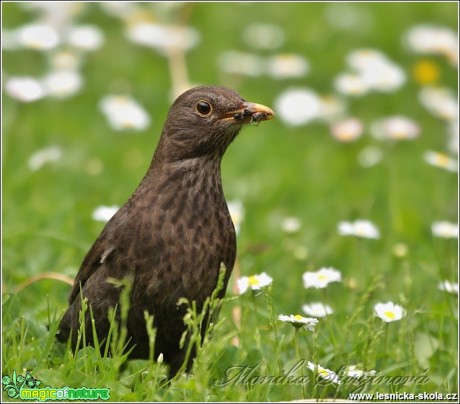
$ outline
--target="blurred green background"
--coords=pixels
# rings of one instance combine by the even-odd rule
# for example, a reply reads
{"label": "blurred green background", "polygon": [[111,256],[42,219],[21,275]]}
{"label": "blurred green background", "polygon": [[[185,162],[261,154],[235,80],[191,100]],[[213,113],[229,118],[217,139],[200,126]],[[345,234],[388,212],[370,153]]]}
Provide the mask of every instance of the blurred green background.
{"label": "blurred green background", "polygon": [[[433,238],[430,227],[435,220],[446,220],[457,223],[457,175],[422,161],[425,150],[434,150],[456,156],[448,147],[447,121],[429,113],[417,97],[424,85],[446,87],[457,93],[458,69],[443,56],[413,52],[404,43],[404,36],[413,25],[430,24],[457,31],[459,5],[455,2],[392,3],[282,3],[190,3],[175,5],[136,4],[138,17],[161,23],[191,26],[200,34],[200,42],[185,55],[190,83],[223,85],[237,90],[245,99],[275,108],[277,97],[288,88],[309,88],[320,94],[337,96],[345,104],[346,115],[358,118],[364,125],[363,137],[345,144],[332,138],[329,123],[317,120],[296,127],[279,118],[244,130],[227,151],[222,164],[223,185],[228,200],[241,200],[245,212],[238,238],[239,261],[242,274],[266,272],[273,277],[274,307],[281,313],[298,313],[303,302],[322,296],[301,286],[301,273],[331,265],[342,270],[344,285],[334,284],[328,293],[340,319],[345,318],[355,305],[358,294],[376,275],[382,275],[384,286],[374,299],[400,301],[412,312],[419,309],[436,312],[441,294],[435,284],[443,279],[456,281],[457,241]],[[16,295],[21,314],[45,323],[49,304],[58,313],[65,309],[70,286],[54,279],[43,279],[23,288],[24,283],[40,273],[55,272],[74,277],[85,253],[105,225],[91,218],[92,211],[99,205],[122,205],[141,180],[149,164],[172,98],[172,77],[167,58],[160,52],[130,41],[124,33],[129,22],[112,15],[99,3],[86,3],[69,18],[69,24],[92,24],[100,29],[105,39],[100,49],[79,53],[83,86],[76,94],[63,98],[46,97],[26,104],[3,92],[2,131],[3,204],[3,294]],[[335,77],[348,70],[346,58],[351,51],[364,48],[379,50],[405,71],[406,81],[399,89],[386,92],[374,91],[362,96],[339,95],[334,85]],[[218,60],[229,49],[264,57],[290,52],[307,58],[311,70],[305,76],[276,79],[266,74],[255,76],[225,72]],[[117,131],[111,128],[97,105],[105,95],[122,93],[134,97],[153,119],[148,129]],[[50,52],[24,48],[2,51],[4,82],[13,76],[43,77],[50,69]],[[420,126],[420,134],[415,140],[389,141],[377,140],[369,134],[372,121],[391,115],[406,115]],[[256,48],[244,39],[243,31],[252,23],[273,24],[284,32],[284,42],[276,49]],[[9,31],[38,19],[43,11],[23,3],[2,3],[2,28]],[[380,240],[362,240],[337,234],[338,221],[368,218],[380,229]],[[62,157],[33,172],[27,160],[38,150],[54,145],[61,149]],[[359,154],[369,145],[382,152],[382,161],[366,169],[358,163]],[[423,60],[435,67],[436,77],[426,83],[418,81],[413,69]],[[302,228],[291,235],[280,230],[284,217],[298,217]],[[438,325],[435,314],[427,319],[427,331],[436,333]],[[403,243],[408,251],[400,258],[392,252],[397,243]]]}

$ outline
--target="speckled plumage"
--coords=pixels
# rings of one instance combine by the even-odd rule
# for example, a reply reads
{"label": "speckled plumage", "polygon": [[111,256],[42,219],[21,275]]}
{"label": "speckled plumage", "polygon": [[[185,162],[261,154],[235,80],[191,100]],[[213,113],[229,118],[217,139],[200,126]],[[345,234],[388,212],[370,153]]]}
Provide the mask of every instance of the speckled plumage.
{"label": "speckled plumage", "polygon": [[[80,289],[92,308],[99,340],[106,338],[109,328],[106,311],[118,303],[120,291],[107,281],[108,277],[120,279],[130,274],[133,280],[127,326],[132,358],[148,358],[149,347],[144,316],[145,310],[154,315],[154,325],[157,329],[155,345],[155,357],[162,353],[166,363],[170,364],[170,377],[176,373],[184,360],[184,350],[179,349],[179,341],[185,329],[183,321],[184,309],[176,304],[180,296],[196,301],[199,309],[215,288],[221,263],[227,268],[224,283],[223,296],[235,261],[236,251],[235,232],[225,200],[221,182],[220,165],[223,154],[245,123],[270,119],[274,113],[266,107],[245,102],[236,92],[222,87],[197,87],[182,94],[173,104],[170,110],[150,166],[140,185],[127,202],[110,220],[84,259],[76,278],[69,300],[69,307],[62,318],[57,336],[62,342],[71,337],[72,345],[76,345],[80,306]],[[86,321],[86,340],[90,345],[94,341],[88,315]],[[207,113],[208,105],[212,109]]]}

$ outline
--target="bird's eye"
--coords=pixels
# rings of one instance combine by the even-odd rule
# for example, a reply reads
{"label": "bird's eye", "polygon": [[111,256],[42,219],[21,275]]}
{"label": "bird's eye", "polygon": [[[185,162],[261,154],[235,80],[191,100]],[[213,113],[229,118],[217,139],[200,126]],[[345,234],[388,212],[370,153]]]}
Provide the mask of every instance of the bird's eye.
{"label": "bird's eye", "polygon": [[197,102],[196,107],[195,107],[198,113],[205,116],[210,114],[212,110],[212,107],[210,103],[206,101],[202,100],[201,100]]}

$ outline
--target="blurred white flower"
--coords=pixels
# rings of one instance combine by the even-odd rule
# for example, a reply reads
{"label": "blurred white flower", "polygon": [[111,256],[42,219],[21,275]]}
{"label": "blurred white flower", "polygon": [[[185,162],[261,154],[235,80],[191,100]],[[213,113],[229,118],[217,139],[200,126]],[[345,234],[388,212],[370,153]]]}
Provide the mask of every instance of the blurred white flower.
{"label": "blurred white flower", "polygon": [[308,330],[312,332],[315,330],[315,327],[318,322],[318,319],[314,318],[307,318],[297,314],[298,315],[294,315],[290,314],[292,315],[280,315],[278,316],[278,320],[291,323],[295,328],[303,327]]}
{"label": "blurred white flower", "polygon": [[458,223],[454,223],[446,221],[437,221],[432,224],[431,228],[433,236],[439,237],[442,238],[458,238],[459,232],[459,230]]}
{"label": "blurred white flower", "polygon": [[387,323],[400,320],[406,315],[406,311],[402,306],[395,304],[391,302],[385,303],[377,303],[374,307],[374,312],[376,316],[377,316]]}
{"label": "blurred white flower", "polygon": [[415,26],[408,30],[405,35],[405,41],[409,48],[416,53],[429,54],[439,54],[444,55],[451,61],[458,60],[458,36],[456,32],[451,29],[446,27],[425,24]]}
{"label": "blurred white flower", "polygon": [[57,32],[52,26],[43,24],[39,24],[31,23],[33,24],[28,24],[16,29],[15,33],[16,37],[16,41],[20,46],[33,49],[40,50],[48,50],[54,48],[58,45],[60,41],[59,36]]}
{"label": "blurred white flower", "polygon": [[38,150],[31,155],[28,161],[29,168],[33,171],[37,171],[42,168],[45,164],[59,160],[62,156],[62,151],[60,147],[55,145],[49,147]]}
{"label": "blurred white flower", "polygon": [[458,121],[458,103],[457,98],[451,89],[447,88],[431,87],[425,86],[420,91],[418,98],[422,105],[431,113],[435,116],[450,121]]}
{"label": "blurred white flower", "polygon": [[371,132],[374,137],[378,139],[409,140],[416,138],[420,132],[420,127],[415,121],[403,116],[391,116],[372,123],[371,128]]}
{"label": "blurred white flower", "polygon": [[376,239],[380,238],[380,233],[376,226],[371,222],[367,220],[357,220],[353,222],[347,222],[343,221],[338,223],[338,231],[340,235],[361,237],[366,238],[371,238]]}
{"label": "blurred white flower", "polygon": [[245,293],[249,289],[254,290],[258,290],[264,287],[268,286],[272,284],[273,280],[269,275],[264,272],[258,275],[254,275],[247,277],[242,277],[237,280],[237,286],[240,294]]}
{"label": "blurred white flower", "polygon": [[56,70],[77,70],[80,64],[81,60],[79,56],[69,51],[59,51],[51,56],[50,60],[53,68]]}
{"label": "blurred white flower", "polygon": [[407,256],[407,255],[409,251],[408,246],[404,243],[398,243],[393,246],[392,251],[395,256],[401,258]]}
{"label": "blurred white flower", "polygon": [[236,234],[238,235],[240,231],[241,225],[244,219],[244,208],[242,202],[239,200],[228,201],[227,204],[231,218],[234,225]]}
{"label": "blurred white flower", "polygon": [[276,25],[263,23],[250,23],[243,31],[243,38],[247,44],[255,48],[262,49],[274,49],[280,47],[284,43],[285,39],[284,31],[280,27]]}
{"label": "blurred white flower", "polygon": [[383,154],[382,150],[381,149],[374,146],[368,146],[361,150],[359,154],[358,155],[358,161],[361,166],[367,168],[371,167],[377,164],[382,160]]}
{"label": "blurred white flower", "polygon": [[340,98],[336,96],[332,95],[324,95],[319,97],[320,106],[319,107],[319,118],[326,121],[331,121],[339,118],[345,113],[346,107],[344,101]]}
{"label": "blurred white flower", "polygon": [[40,1],[31,1],[27,2],[23,2],[19,3],[22,7],[33,11],[36,15],[38,13],[37,19],[44,24],[47,24],[57,29],[62,29],[69,25],[74,18],[85,9],[87,3],[81,2],[59,1],[54,2]]}
{"label": "blurred white flower", "polygon": [[458,295],[459,291],[459,284],[457,283],[450,282],[446,280],[442,281],[443,282],[438,283],[438,289],[443,291],[457,295]]}
{"label": "blurred white flower", "polygon": [[318,96],[312,90],[300,88],[293,88],[285,91],[278,96],[275,101],[275,109],[281,120],[290,125],[296,126],[305,124],[319,117],[320,107],[320,101]]}
{"label": "blurred white flower", "polygon": [[311,370],[316,373],[324,379],[340,385],[340,381],[338,375],[334,372],[328,369],[321,366],[322,365],[311,363],[313,362],[307,362],[307,367]]}
{"label": "blurred white flower", "polygon": [[116,130],[132,129],[139,130],[145,130],[150,124],[150,117],[140,104],[132,98],[128,96],[116,96],[110,95],[105,97],[100,101],[99,106],[101,110],[108,120],[111,127]]}
{"label": "blurred white flower", "polygon": [[377,372],[374,370],[366,371],[359,369],[354,365],[351,365],[346,368],[346,376],[354,378],[360,378],[364,376],[374,376]]}
{"label": "blurred white flower", "polygon": [[136,24],[129,26],[127,33],[128,38],[133,42],[153,48],[158,51],[167,52],[176,49],[188,50],[196,46],[200,40],[200,34],[195,28],[176,25],[165,25],[141,22]]}
{"label": "blurred white flower", "polygon": [[390,60],[381,52],[375,49],[357,49],[349,53],[347,57],[347,62],[349,66],[353,71],[352,73],[345,73],[338,76],[335,83],[337,91],[344,94],[358,96],[363,95],[370,90],[389,92],[396,90],[403,85],[406,80],[406,74],[402,69]]}
{"label": "blurred white flower", "polygon": [[281,224],[281,227],[284,232],[289,233],[294,233],[298,231],[301,227],[301,223],[299,219],[295,217],[288,217],[284,218]]}
{"label": "blurred white flower", "polygon": [[329,283],[334,282],[341,282],[341,272],[334,268],[322,268],[315,272],[304,272],[303,277],[304,288],[325,288]]}
{"label": "blurred white flower", "polygon": [[336,77],[334,84],[336,90],[340,93],[346,95],[357,96],[361,96],[367,93],[370,89],[368,84],[361,75],[349,73],[343,73]]}
{"label": "blurred white flower", "polygon": [[331,27],[339,30],[348,31],[367,31],[373,24],[373,15],[365,8],[356,3],[348,2],[327,2],[325,5],[325,18]]}
{"label": "blurred white flower", "polygon": [[307,60],[303,57],[299,55],[293,54],[281,54],[270,57],[267,62],[267,74],[276,79],[290,78],[301,77],[306,75],[309,71],[309,65]]}
{"label": "blurred white flower", "polygon": [[93,51],[99,49],[102,45],[104,41],[104,36],[101,30],[95,26],[91,25],[83,25],[70,28],[67,33],[67,43],[72,46],[79,49],[86,51]]}
{"label": "blurred white flower", "polygon": [[43,85],[46,90],[47,95],[53,96],[59,98],[63,98],[71,96],[75,94],[82,86],[82,78],[78,71],[70,70],[62,70],[60,71],[53,72],[43,78]]}
{"label": "blurred white flower", "polygon": [[350,52],[346,57],[348,65],[352,68],[357,70],[358,72],[362,72],[373,69],[382,65],[386,64],[388,61],[387,57],[380,51],[375,49],[358,49]]}
{"label": "blurred white flower", "polygon": [[102,10],[108,14],[119,18],[124,19],[136,12],[138,9],[138,2],[116,1],[105,1],[103,2],[97,2],[98,6],[102,8]]}
{"label": "blurred white flower", "polygon": [[458,172],[458,161],[448,156],[447,154],[433,151],[426,151],[423,156],[423,159],[429,164],[433,166],[441,168],[451,172]]}
{"label": "blurred white flower", "polygon": [[94,210],[92,214],[92,218],[97,221],[108,222],[115,213],[119,210],[119,206],[105,206],[103,205],[98,207]]}
{"label": "blurred white flower", "polygon": [[265,60],[262,58],[253,54],[236,51],[225,51],[220,55],[218,60],[220,68],[225,72],[234,74],[238,74],[255,77],[263,74],[265,70]]}
{"label": "blurred white flower", "polygon": [[41,82],[38,80],[31,77],[21,77],[12,77],[7,80],[5,86],[6,92],[13,98],[23,102],[30,102],[38,100],[46,96],[46,92]]}
{"label": "blurred white flower", "polygon": [[333,309],[328,305],[318,302],[314,302],[316,303],[305,304],[302,306],[302,310],[308,315],[314,317],[324,317],[328,315],[333,313]]}
{"label": "blurred white flower", "polygon": [[337,140],[343,142],[351,142],[356,140],[362,136],[363,130],[363,124],[359,119],[355,118],[349,118],[336,122],[331,125],[331,132],[333,137]]}
{"label": "blurred white flower", "polygon": [[371,88],[375,90],[386,92],[391,92],[396,90],[404,84],[406,80],[406,75],[404,71],[398,66],[389,62],[385,64],[378,65],[373,68],[366,70],[362,73],[362,77],[365,83]]}

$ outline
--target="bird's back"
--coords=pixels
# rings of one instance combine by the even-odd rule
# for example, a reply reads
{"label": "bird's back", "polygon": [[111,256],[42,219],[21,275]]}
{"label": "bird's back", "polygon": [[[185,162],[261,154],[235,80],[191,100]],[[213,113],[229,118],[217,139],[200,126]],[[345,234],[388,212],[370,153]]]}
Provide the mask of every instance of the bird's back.
{"label": "bird's back", "polygon": [[[176,304],[181,296],[196,302],[199,308],[216,287],[220,267],[222,263],[230,269],[225,278],[225,288],[235,260],[236,250],[235,233],[222,191],[219,167],[198,166],[192,162],[183,162],[161,170],[153,170],[145,178],[131,198],[110,220],[86,256],[78,273],[70,300],[70,306],[61,323],[60,332],[64,340],[72,329],[75,338],[79,325],[80,288],[91,306],[101,341],[108,331],[107,310],[118,303],[120,291],[112,283],[108,282],[109,278],[120,279],[130,275],[132,280],[131,304],[127,326],[133,349],[130,357],[149,358],[148,339],[144,317],[144,310],[154,316],[154,323],[157,328],[155,355],[163,353],[166,362],[175,364],[179,368],[183,357],[183,350],[179,349],[179,341],[185,329],[182,318],[186,312]],[[86,329],[90,330],[86,337],[88,342],[92,343],[91,326],[88,318]]]}

